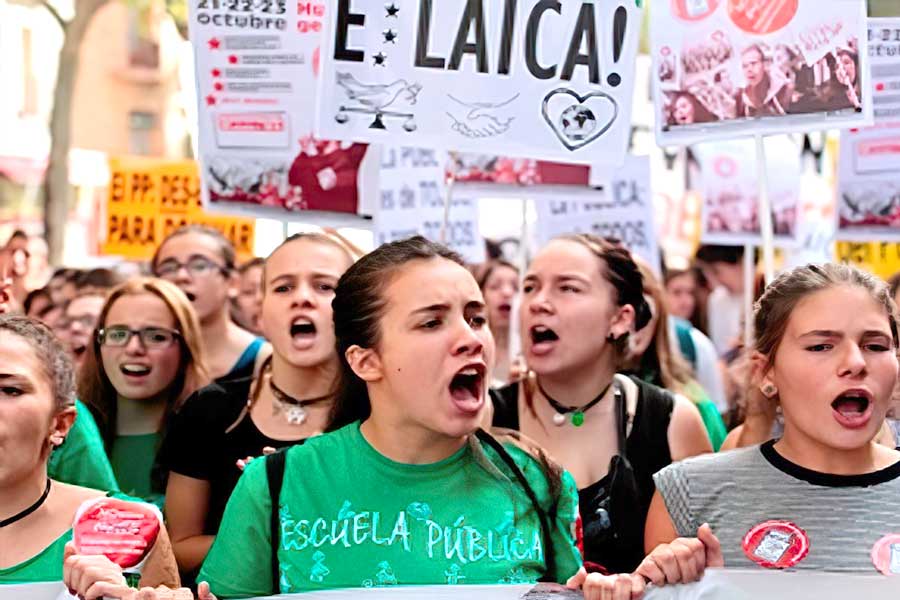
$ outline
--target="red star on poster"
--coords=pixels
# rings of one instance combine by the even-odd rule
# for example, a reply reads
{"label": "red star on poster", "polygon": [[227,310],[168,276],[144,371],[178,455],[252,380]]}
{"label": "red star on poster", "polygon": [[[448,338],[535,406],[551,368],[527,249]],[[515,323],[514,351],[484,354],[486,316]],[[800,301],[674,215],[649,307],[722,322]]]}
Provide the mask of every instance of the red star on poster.
{"label": "red star on poster", "polygon": [[211,50],[215,50],[220,48],[221,42],[218,38],[213,37],[208,40],[208,45]]}
{"label": "red star on poster", "polygon": [[208,106],[212,106],[216,104],[216,97],[210,94],[205,99]]}
{"label": "red star on poster", "polygon": [[237,64],[238,62],[238,57],[235,55],[230,55],[228,58],[228,62],[231,64]]}
{"label": "red star on poster", "polygon": [[223,84],[220,82],[216,82],[214,85],[214,89],[217,91],[222,91],[224,88]]}
{"label": "red star on poster", "polygon": [[211,71],[212,76],[215,77],[220,77],[221,75],[221,70],[216,68]]}

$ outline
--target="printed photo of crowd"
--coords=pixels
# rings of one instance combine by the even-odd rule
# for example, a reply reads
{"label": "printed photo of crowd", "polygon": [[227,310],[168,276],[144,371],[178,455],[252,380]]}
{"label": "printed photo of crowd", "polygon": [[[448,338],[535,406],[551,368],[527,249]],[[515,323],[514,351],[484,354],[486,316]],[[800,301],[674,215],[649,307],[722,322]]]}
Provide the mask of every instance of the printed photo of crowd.
{"label": "printed photo of crowd", "polygon": [[658,62],[658,79],[665,101],[662,107],[663,129],[734,120],[816,113],[832,113],[849,110],[861,110],[860,64],[857,38],[850,38],[844,45],[839,45],[812,64],[808,64],[798,44],[786,37],[784,42],[771,44],[753,41],[741,46],[734,44],[723,32],[717,32],[701,43],[686,43],[679,53],[663,46]]}

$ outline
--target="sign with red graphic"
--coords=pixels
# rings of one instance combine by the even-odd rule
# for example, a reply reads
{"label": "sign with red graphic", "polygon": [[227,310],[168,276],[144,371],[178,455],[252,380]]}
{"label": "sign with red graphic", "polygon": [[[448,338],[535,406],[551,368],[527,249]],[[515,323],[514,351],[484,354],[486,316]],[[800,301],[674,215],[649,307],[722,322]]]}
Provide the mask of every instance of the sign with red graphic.
{"label": "sign with red graphic", "polygon": [[874,127],[841,131],[838,168],[837,219],[837,239],[855,241],[900,242],[900,181],[897,176],[900,171],[900,18],[869,19],[868,30],[868,54],[871,62],[875,123]]}
{"label": "sign with red graphic", "polygon": [[657,114],[657,138],[659,145],[687,144],[752,135],[864,126],[872,121],[873,107],[869,84],[868,53],[859,51],[866,41],[866,3],[840,0],[672,0],[655,4],[651,16],[654,97]]}

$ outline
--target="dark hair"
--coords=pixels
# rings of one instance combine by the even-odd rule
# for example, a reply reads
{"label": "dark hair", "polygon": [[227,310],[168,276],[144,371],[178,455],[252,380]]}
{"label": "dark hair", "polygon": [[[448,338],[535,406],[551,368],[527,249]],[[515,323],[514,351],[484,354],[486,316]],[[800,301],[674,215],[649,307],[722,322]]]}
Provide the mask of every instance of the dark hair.
{"label": "dark hair", "polygon": [[96,268],[80,273],[75,280],[75,286],[77,290],[91,289],[98,290],[108,290],[122,283],[121,278],[115,271],[105,268]]}
{"label": "dark hair", "polygon": [[23,302],[23,310],[26,315],[30,312],[31,308],[38,299],[43,297],[48,300],[51,300],[50,292],[43,288],[33,290],[27,294]]}
{"label": "dark hair", "polygon": [[7,245],[16,239],[23,239],[28,240],[28,236],[23,229],[16,229],[11,235],[7,241]]}
{"label": "dark hair", "polygon": [[[610,238],[604,238],[590,234],[571,234],[556,238],[578,243],[588,248],[606,265],[603,275],[616,290],[616,304],[620,306],[631,305],[635,312],[635,331],[640,330],[648,324],[651,318],[651,310],[644,296],[643,277],[629,250],[617,240]],[[620,353],[625,351],[628,335],[626,334],[614,340]]]}
{"label": "dark hair", "polygon": [[0,316],[0,331],[5,331],[15,335],[26,341],[36,355],[42,373],[50,383],[56,410],[60,411],[68,407],[73,406],[76,398],[74,368],[69,353],[64,349],[51,330],[38,320],[27,317],[7,314]]}
{"label": "dark hair", "polygon": [[225,264],[225,269],[230,272],[235,269],[236,259],[236,252],[232,242],[227,239],[220,231],[210,226],[198,224],[188,224],[180,227],[167,236],[159,245],[151,261],[151,268],[155,274],[160,252],[166,242],[173,238],[183,235],[194,233],[206,235],[216,241],[220,248],[220,252]]}
{"label": "dark hair", "polygon": [[890,291],[891,297],[896,297],[897,292],[900,287],[900,271],[892,275],[887,281]]}
{"label": "dark hair", "polygon": [[256,257],[238,266],[237,270],[240,275],[244,275],[248,271],[253,268],[260,267],[264,267],[265,263],[265,259],[260,257]]}
{"label": "dark hair", "polygon": [[744,250],[743,246],[703,245],[697,249],[695,256],[698,261],[709,264],[717,262],[722,262],[730,264],[737,264],[741,262],[743,258]]}
{"label": "dark hair", "polygon": [[675,104],[678,99],[683,98],[689,101],[693,107],[694,113],[693,123],[707,123],[719,120],[717,116],[713,113],[692,93],[683,91],[678,91],[671,95],[669,106],[670,106],[669,123],[671,125],[675,124],[674,117]]}
{"label": "dark hair", "polygon": [[381,335],[380,322],[388,302],[383,293],[398,270],[407,263],[420,260],[446,259],[464,267],[465,263],[461,256],[442,245],[432,242],[421,236],[415,236],[407,239],[384,244],[354,263],[339,280],[332,303],[337,352],[341,366],[338,391],[328,431],[337,429],[354,421],[366,419],[372,411],[365,383],[355,375],[346,359],[346,351],[354,345],[364,348],[374,348],[378,346]]}
{"label": "dark hair", "polygon": [[508,261],[501,259],[493,259],[483,264],[477,271],[475,275],[479,288],[483,291],[491,275],[500,268],[510,268],[518,274],[520,269]]}

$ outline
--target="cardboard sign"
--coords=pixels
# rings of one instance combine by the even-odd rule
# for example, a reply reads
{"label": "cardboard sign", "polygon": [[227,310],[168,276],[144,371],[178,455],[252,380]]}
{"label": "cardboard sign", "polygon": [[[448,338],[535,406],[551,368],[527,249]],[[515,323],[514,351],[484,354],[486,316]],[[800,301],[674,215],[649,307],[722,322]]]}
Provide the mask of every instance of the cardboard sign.
{"label": "cardboard sign", "polygon": [[331,0],[323,51],[322,72],[316,109],[316,132],[320,137],[357,141],[389,143],[574,163],[622,163],[629,136],[635,56],[641,19],[640,3],[623,0],[600,1],[594,0],[397,0],[393,2],[365,2],[358,0]]}
{"label": "cardboard sign", "polygon": [[200,198],[200,183],[197,165],[194,161],[169,161],[157,159],[128,157],[110,159],[111,179],[107,198],[105,240],[102,244],[102,253],[137,260],[149,260],[163,239],[180,226],[191,224],[208,225],[222,232],[234,245],[240,258],[244,260],[253,257],[255,220],[214,215],[204,212]]}
{"label": "cardboard sign", "polygon": [[385,147],[382,156],[380,204],[375,217],[375,242],[381,244],[406,238],[418,234],[435,241],[441,241],[450,248],[460,253],[467,262],[482,263],[485,258],[485,246],[480,234],[478,204],[477,200],[461,197],[454,198],[450,206],[448,223],[441,240],[444,223],[445,199],[448,192],[445,182],[446,154],[440,151],[400,147]]}
{"label": "cardboard sign", "polygon": [[190,0],[190,34],[195,56],[199,127],[199,155],[202,168],[202,191],[204,203],[211,210],[279,218],[296,211],[331,211],[354,215],[365,212],[365,207],[372,203],[377,178],[377,156],[370,156],[365,145],[340,144],[313,139],[312,130],[316,82],[320,62],[319,47],[328,7],[324,0],[263,0],[258,2],[231,0]]}
{"label": "cardboard sign", "polygon": [[535,197],[535,205],[537,216],[537,241],[542,246],[555,237],[569,233],[590,233],[600,236],[618,239],[631,251],[642,258],[658,273],[660,268],[660,257],[654,218],[654,208],[650,184],[649,158],[629,156],[625,164],[604,187],[602,191],[592,190],[566,197],[549,198]]}
{"label": "cardboard sign", "polygon": [[[751,139],[697,145],[692,148],[700,163],[702,182],[702,240],[707,243],[731,245],[761,244],[760,226],[758,209],[759,189],[755,142]],[[767,186],[772,215],[775,245],[791,247],[796,243],[801,164],[799,150],[790,138],[779,136],[766,139]]]}
{"label": "cardboard sign", "polygon": [[868,52],[871,61],[873,102],[875,107],[875,127],[841,132],[837,200],[838,239],[856,241],[900,241],[900,114],[900,18],[870,19],[868,27]]}
{"label": "cardboard sign", "polygon": [[868,54],[858,50],[866,41],[866,3],[842,0],[760,0],[739,2],[719,0],[672,0],[655,4],[651,17],[654,92],[657,117],[657,140],[660,145],[685,144],[750,135],[860,126],[871,123],[873,107],[869,90]]}

